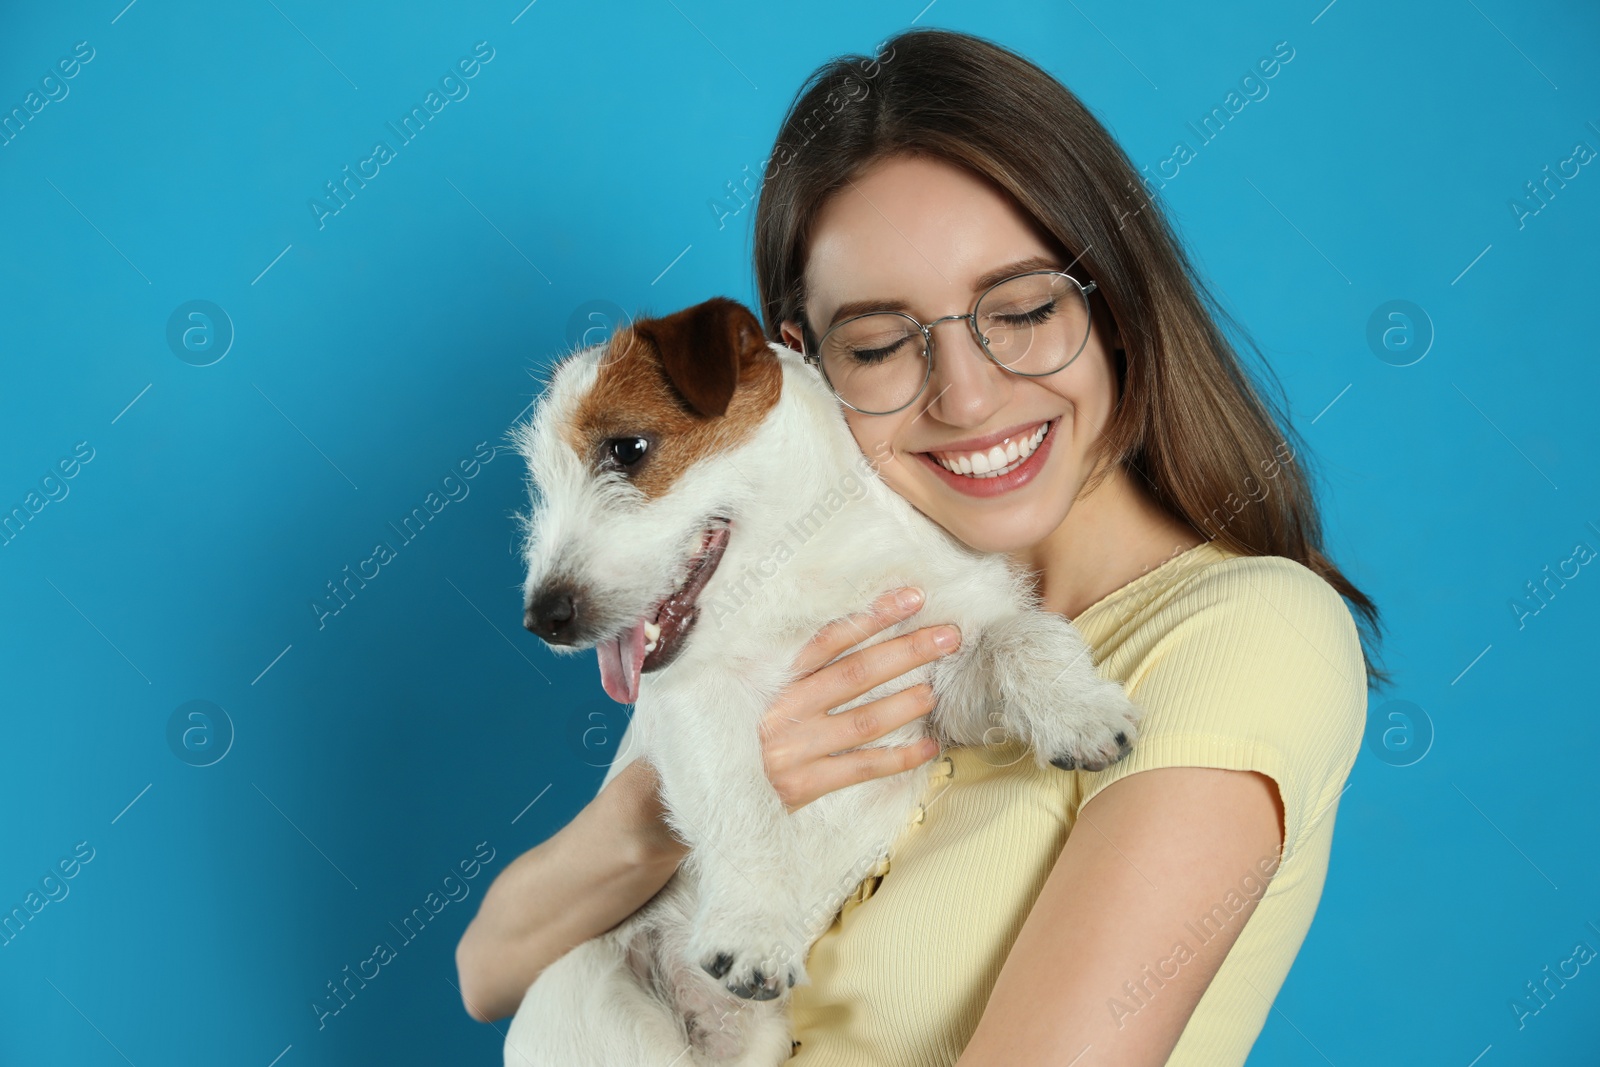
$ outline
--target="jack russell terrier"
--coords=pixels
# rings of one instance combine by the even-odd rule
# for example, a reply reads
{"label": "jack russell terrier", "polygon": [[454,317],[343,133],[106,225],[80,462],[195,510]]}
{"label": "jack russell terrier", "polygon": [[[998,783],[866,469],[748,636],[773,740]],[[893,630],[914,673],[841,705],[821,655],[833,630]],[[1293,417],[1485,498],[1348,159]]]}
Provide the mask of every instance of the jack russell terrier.
{"label": "jack russell terrier", "polygon": [[667,886],[629,918],[551,963],[528,988],[507,1035],[506,1067],[774,1067],[792,1054],[785,993],[806,978],[804,958],[848,895],[892,846],[927,790],[930,763],[827,793],[791,814],[766,777],[757,724],[792,677],[792,661],[818,630],[902,584],[924,589],[923,610],[862,644],[885,640],[933,621],[954,622],[963,636],[958,651],[905,673],[835,710],[842,711],[926,680],[932,683],[936,708],[869,745],[907,746],[930,734],[946,745],[981,745],[1014,737],[1032,748],[1038,765],[1099,770],[1130,752],[1140,712],[1117,684],[1099,677],[1085,641],[1064,617],[1041,609],[1032,579],[1003,556],[969,549],[874,476],[831,392],[797,352],[766,340],[752,311],[721,296],[667,316],[637,320],[603,344],[573,352],[556,364],[533,415],[509,433],[528,465],[533,512],[523,517],[526,626],[561,654],[596,648],[605,692],[634,706],[632,747],[658,771],[669,829],[691,848]]}

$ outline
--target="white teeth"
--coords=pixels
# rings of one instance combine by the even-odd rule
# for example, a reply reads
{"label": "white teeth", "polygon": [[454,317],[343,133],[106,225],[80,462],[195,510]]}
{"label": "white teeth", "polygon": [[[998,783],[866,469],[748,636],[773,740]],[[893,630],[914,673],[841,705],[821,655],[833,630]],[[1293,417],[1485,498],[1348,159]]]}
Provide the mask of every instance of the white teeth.
{"label": "white teeth", "polygon": [[1006,441],[1004,447],[997,445],[986,451],[966,453],[958,455],[931,453],[936,462],[954,473],[976,478],[991,477],[1010,472],[1033,453],[1049,429],[1049,423],[1042,423],[1027,437],[1020,440],[1014,439]]}
{"label": "white teeth", "polygon": [[644,631],[647,638],[647,643],[644,650],[647,654],[651,652],[656,648],[657,642],[661,632],[660,626],[652,621],[647,621],[644,625]]}

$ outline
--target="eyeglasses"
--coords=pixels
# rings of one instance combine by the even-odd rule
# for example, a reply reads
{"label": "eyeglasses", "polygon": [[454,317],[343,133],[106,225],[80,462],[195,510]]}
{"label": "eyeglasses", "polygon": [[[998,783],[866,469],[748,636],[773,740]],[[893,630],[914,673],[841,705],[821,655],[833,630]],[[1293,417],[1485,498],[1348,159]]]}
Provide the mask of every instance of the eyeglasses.
{"label": "eyeglasses", "polygon": [[843,404],[868,416],[891,414],[906,408],[922,394],[931,375],[931,327],[951,319],[966,319],[987,358],[1003,369],[1026,378],[1055,374],[1075,361],[1087,342],[1091,323],[1088,294],[1096,289],[1095,281],[1084,285],[1065,272],[1042,270],[1013,275],[984,290],[968,314],[943,316],[925,325],[906,313],[873,312],[842,320],[826,330],[815,353],[803,352],[805,362],[818,366],[826,383]]}

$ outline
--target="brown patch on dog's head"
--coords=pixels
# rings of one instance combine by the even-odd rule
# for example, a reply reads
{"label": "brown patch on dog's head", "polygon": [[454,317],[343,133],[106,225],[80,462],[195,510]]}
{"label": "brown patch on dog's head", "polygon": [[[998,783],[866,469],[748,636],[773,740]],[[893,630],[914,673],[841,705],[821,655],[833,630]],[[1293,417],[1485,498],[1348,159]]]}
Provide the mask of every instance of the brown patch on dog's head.
{"label": "brown patch on dog's head", "polygon": [[[601,360],[597,378],[562,432],[570,447],[595,469],[619,470],[650,499],[666,494],[687,469],[714,453],[732,449],[748,438],[777,402],[781,391],[781,365],[765,340],[755,315],[740,303],[722,296],[663,317],[642,319],[613,336]],[[612,445],[635,438],[644,439],[642,457],[628,467],[618,464]],[[626,456],[632,452],[625,444],[619,450]]]}

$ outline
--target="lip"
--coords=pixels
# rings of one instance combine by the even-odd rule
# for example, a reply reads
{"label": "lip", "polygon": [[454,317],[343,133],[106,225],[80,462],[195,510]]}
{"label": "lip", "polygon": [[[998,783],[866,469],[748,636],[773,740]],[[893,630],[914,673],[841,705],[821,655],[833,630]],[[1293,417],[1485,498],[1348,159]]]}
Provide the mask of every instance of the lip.
{"label": "lip", "polygon": [[688,572],[681,584],[657,605],[648,617],[662,629],[656,648],[645,655],[641,667],[641,673],[648,673],[665,667],[681,652],[699,614],[698,596],[714,573],[728,544],[731,527],[729,519],[718,517],[703,531],[700,549],[690,561]]}
{"label": "lip", "polygon": [[[1062,417],[1058,415],[1049,422],[1049,428],[1037,448],[1020,466],[1004,475],[990,478],[975,478],[954,474],[942,466],[927,452],[917,452],[917,456],[933,473],[954,490],[973,497],[994,497],[1017,489],[1031,481],[1041,470],[1053,445],[1055,435]],[[987,443],[991,447],[1009,435],[1030,431],[1041,423],[1032,421],[1021,430],[971,440]],[[964,447],[954,449],[941,447],[938,451],[967,451]]]}

